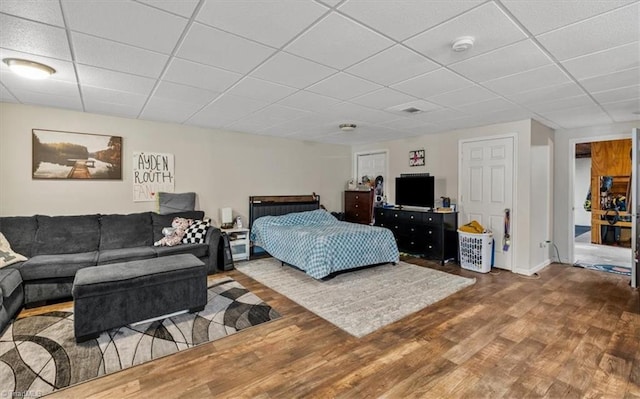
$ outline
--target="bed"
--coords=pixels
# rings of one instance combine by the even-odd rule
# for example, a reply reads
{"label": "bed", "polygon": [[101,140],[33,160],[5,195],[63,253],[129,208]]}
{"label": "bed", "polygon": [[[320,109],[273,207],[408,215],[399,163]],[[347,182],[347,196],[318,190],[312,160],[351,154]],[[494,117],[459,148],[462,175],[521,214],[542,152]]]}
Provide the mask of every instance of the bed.
{"label": "bed", "polygon": [[[250,209],[251,232],[250,237],[254,245],[262,248],[272,256],[281,261],[304,271],[313,278],[322,279],[339,272],[365,266],[399,262],[399,254],[394,236],[390,230],[379,227],[338,221],[333,215],[308,203],[300,210],[290,202],[283,200],[277,203],[272,202],[268,203],[261,201],[250,206],[257,205],[258,210]],[[265,212],[265,207],[270,207],[269,211]],[[301,196],[292,196],[299,200]]]}

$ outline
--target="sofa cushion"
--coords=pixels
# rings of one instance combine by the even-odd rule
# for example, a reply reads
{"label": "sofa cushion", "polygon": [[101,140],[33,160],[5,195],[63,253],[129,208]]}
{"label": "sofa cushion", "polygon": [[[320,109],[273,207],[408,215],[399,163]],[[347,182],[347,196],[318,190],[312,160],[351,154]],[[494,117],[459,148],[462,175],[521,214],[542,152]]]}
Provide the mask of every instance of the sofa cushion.
{"label": "sofa cushion", "polygon": [[110,215],[101,215],[100,220],[101,231],[100,234],[100,250],[141,247],[153,245],[153,237],[151,212],[144,212],[125,215],[120,215],[116,214]]}
{"label": "sofa cushion", "polygon": [[35,241],[32,255],[73,254],[97,251],[99,246],[100,236],[100,232],[99,215],[63,216],[52,216],[37,215],[38,227],[35,237]]}
{"label": "sofa cushion", "polygon": [[18,267],[24,281],[65,277],[73,277],[78,270],[85,267],[93,266],[97,265],[98,251],[85,252],[72,254],[37,255],[31,258]]}
{"label": "sofa cushion", "polygon": [[180,217],[188,219],[204,219],[204,211],[186,211],[184,212],[179,212],[163,215],[155,213],[151,214],[152,218],[153,228],[153,243],[163,238],[162,229],[165,227],[170,227],[172,220],[176,217]]}
{"label": "sofa cushion", "polygon": [[153,258],[157,257],[154,247],[150,246],[144,246],[146,247],[125,248],[102,250],[99,252],[98,259],[98,265],[122,262],[127,261],[139,260]]}
{"label": "sofa cushion", "polygon": [[18,288],[22,285],[22,279],[20,274],[17,270],[11,269],[2,269],[0,272],[0,306],[3,302],[3,298],[7,298]]}
{"label": "sofa cushion", "polygon": [[0,217],[0,230],[5,236],[14,251],[27,257],[31,256],[37,228],[37,221],[36,216],[25,217],[19,216],[17,217]]}
{"label": "sofa cushion", "polygon": [[174,246],[163,246],[153,247],[158,257],[167,256],[178,254],[192,254],[199,258],[207,256],[208,248],[208,244],[181,244]]}

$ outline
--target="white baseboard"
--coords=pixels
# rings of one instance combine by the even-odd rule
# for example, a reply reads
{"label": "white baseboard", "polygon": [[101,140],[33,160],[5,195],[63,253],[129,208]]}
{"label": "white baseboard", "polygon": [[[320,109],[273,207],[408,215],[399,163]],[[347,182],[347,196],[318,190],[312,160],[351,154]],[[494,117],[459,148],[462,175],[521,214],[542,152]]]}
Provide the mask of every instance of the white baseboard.
{"label": "white baseboard", "polygon": [[535,266],[531,269],[524,270],[518,269],[513,270],[514,273],[530,276],[538,272],[553,262],[549,259],[548,259],[544,261]]}

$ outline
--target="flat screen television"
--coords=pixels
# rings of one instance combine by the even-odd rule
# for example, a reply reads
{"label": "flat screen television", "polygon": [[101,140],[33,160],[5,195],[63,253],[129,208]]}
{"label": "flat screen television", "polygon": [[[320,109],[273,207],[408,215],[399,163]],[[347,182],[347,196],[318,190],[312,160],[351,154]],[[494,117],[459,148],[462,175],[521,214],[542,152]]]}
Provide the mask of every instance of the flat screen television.
{"label": "flat screen television", "polygon": [[434,208],[434,176],[418,175],[413,176],[405,176],[397,177],[395,181],[395,201],[397,206],[409,206]]}

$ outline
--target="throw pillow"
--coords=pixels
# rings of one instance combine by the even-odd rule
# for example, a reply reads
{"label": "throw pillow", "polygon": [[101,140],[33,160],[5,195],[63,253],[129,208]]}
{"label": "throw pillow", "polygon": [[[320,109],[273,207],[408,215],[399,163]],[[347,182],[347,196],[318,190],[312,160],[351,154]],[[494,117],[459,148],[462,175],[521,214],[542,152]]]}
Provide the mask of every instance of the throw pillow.
{"label": "throw pillow", "polygon": [[0,233],[0,268],[19,262],[28,260],[26,257],[13,251],[12,250],[8,241],[2,233]]}
{"label": "throw pillow", "polygon": [[162,215],[183,211],[193,211],[195,208],[196,192],[180,193],[157,192],[158,204],[158,213]]}
{"label": "throw pillow", "polygon": [[195,220],[187,229],[185,235],[183,239],[183,243],[193,243],[200,244],[205,243],[205,240],[208,229],[211,226],[210,219],[204,219],[202,220]]}

